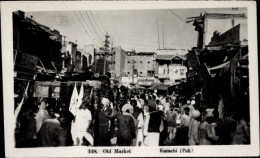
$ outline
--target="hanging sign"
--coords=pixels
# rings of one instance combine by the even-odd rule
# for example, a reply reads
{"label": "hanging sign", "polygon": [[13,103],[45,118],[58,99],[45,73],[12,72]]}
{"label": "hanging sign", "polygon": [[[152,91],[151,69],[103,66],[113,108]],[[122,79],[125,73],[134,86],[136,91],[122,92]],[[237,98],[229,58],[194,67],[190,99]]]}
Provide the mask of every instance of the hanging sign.
{"label": "hanging sign", "polygon": [[35,85],[34,90],[35,88],[34,93],[34,97],[48,97],[49,95],[49,86],[41,85]]}
{"label": "hanging sign", "polygon": [[16,71],[28,73],[34,74],[36,73],[36,69],[38,60],[38,57],[24,53],[18,52],[16,55],[14,70]]}

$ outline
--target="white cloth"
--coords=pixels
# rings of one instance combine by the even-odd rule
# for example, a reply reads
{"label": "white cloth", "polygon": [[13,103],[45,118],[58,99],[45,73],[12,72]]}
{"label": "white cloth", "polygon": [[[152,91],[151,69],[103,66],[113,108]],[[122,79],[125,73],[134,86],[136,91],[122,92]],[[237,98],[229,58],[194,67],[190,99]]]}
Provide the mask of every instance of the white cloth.
{"label": "white cloth", "polygon": [[46,105],[43,101],[40,106],[40,108],[36,115],[36,132],[37,134],[40,129],[44,121],[50,118],[50,114],[49,116],[47,109],[46,111]]}
{"label": "white cloth", "polygon": [[133,106],[129,104],[125,104],[122,108],[122,112],[126,112],[128,110],[132,110],[133,112]]}
{"label": "white cloth", "polygon": [[190,117],[192,117],[192,113],[194,109],[194,106],[190,104],[189,106],[188,106],[190,110],[189,113]]}
{"label": "white cloth", "polygon": [[75,84],[71,98],[70,103],[69,110],[75,117],[76,113],[76,108],[78,100],[79,95],[77,91],[76,84]]}
{"label": "white cloth", "polygon": [[187,127],[189,127],[191,118],[190,117],[189,115],[183,114],[181,117],[181,122],[182,126]]}
{"label": "white cloth", "polygon": [[77,110],[80,106],[81,106],[83,97],[84,97],[84,89],[83,82],[81,85],[80,92],[78,96],[76,107]]}
{"label": "white cloth", "polygon": [[75,146],[76,145],[81,145],[83,137],[84,137],[88,140],[91,145],[93,145],[93,140],[92,136],[88,133],[87,134],[87,130],[89,126],[92,119],[92,117],[91,112],[87,109],[79,109],[78,111],[77,109],[75,121],[72,124],[71,130],[72,138]]}
{"label": "white cloth", "polygon": [[141,112],[137,118],[138,123],[136,133],[136,138],[134,144],[136,146],[143,146],[143,141],[144,137],[143,133],[144,119],[143,115]]}
{"label": "white cloth", "polygon": [[149,134],[145,137],[144,141],[144,145],[147,146],[159,146],[159,141],[160,133],[150,132],[147,133]]}
{"label": "white cloth", "polygon": [[219,118],[222,119],[224,116],[224,103],[222,99],[219,100],[218,110],[219,114]]}
{"label": "white cloth", "polygon": [[164,112],[166,115],[166,113],[170,108],[170,103],[169,102],[165,102],[164,104],[163,102],[164,108]]}

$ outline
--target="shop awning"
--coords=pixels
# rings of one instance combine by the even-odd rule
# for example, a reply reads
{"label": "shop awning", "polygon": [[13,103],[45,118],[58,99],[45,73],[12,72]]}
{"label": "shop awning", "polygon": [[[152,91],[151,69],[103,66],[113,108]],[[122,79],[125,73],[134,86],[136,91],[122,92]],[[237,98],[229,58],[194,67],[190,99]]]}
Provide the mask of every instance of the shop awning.
{"label": "shop awning", "polygon": [[186,60],[186,57],[185,56],[177,55],[167,55],[163,54],[165,55],[158,55],[156,56],[156,60],[168,60],[177,59],[175,60],[179,59],[182,60]]}
{"label": "shop awning", "polygon": [[161,90],[167,91],[169,86],[167,85],[158,85],[156,88],[156,89]]}

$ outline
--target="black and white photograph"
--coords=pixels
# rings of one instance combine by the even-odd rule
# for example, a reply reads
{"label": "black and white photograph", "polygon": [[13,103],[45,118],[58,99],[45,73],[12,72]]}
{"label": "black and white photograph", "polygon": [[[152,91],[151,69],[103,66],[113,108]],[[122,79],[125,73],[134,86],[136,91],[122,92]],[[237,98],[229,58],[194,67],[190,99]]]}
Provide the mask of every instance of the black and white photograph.
{"label": "black and white photograph", "polygon": [[194,156],[259,156],[259,133],[258,56],[256,32],[256,4],[252,2],[118,2],[64,2],[7,2],[2,4],[2,32],[3,50],[2,54],[5,146],[6,157],[108,157],[129,156],[134,157],[153,156],[157,157]]}

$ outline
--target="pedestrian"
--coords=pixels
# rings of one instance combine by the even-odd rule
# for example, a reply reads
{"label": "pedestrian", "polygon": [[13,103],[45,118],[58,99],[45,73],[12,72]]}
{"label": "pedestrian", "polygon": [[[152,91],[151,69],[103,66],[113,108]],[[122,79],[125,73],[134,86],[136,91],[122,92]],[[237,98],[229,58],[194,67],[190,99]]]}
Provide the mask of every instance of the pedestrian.
{"label": "pedestrian", "polygon": [[181,126],[176,132],[176,137],[175,139],[176,145],[188,145],[188,139],[189,141],[188,136],[190,123],[191,117],[190,119],[189,113],[190,109],[187,107],[185,107],[184,110],[184,114],[181,115]]}
{"label": "pedestrian", "polygon": [[113,112],[113,110],[110,105],[109,102],[110,102],[108,99],[103,97],[101,100],[101,106],[99,106],[99,111],[98,109],[96,117],[97,116],[95,120],[95,124],[97,124],[97,128],[95,133],[98,135],[97,138],[97,146],[111,146],[110,137],[110,121],[111,117],[114,117],[115,115]]}
{"label": "pedestrian", "polygon": [[47,119],[42,125],[38,133],[38,146],[43,147],[48,147],[65,146],[66,144],[66,136],[63,126],[66,122],[67,120],[66,115],[65,113],[61,113],[59,117],[54,119]]}
{"label": "pedestrian", "polygon": [[33,147],[37,144],[35,143],[36,137],[36,127],[34,109],[31,105],[25,104],[22,110],[20,115],[19,115],[18,119],[20,123],[20,125],[19,134],[17,138],[16,136],[16,147]]}
{"label": "pedestrian", "polygon": [[163,103],[165,111],[163,112],[165,113],[170,109],[171,99],[170,97],[166,97],[166,101],[167,102]]}
{"label": "pedestrian", "polygon": [[191,118],[189,114],[190,108],[186,107],[184,109],[184,114],[181,115],[181,126],[184,127],[189,127]]}
{"label": "pedestrian", "polygon": [[144,140],[144,145],[147,146],[158,146],[159,144],[160,132],[163,131],[164,127],[163,126],[163,119],[164,115],[162,111],[158,110],[157,111],[154,105],[156,105],[155,104],[148,107],[149,114],[147,116],[146,114],[144,129],[145,127],[144,132],[145,136],[146,136]]}
{"label": "pedestrian", "polygon": [[199,128],[200,138],[200,145],[209,145],[216,144],[216,142],[219,138],[216,134],[215,128],[217,125],[214,120],[214,116],[210,109],[206,109],[207,112],[205,117],[207,118],[201,123]]}
{"label": "pedestrian", "polygon": [[127,104],[125,104],[122,108],[122,114],[118,114],[116,117],[117,121],[118,132],[117,133],[117,145],[120,146],[131,146],[132,142],[132,140],[136,137],[135,130],[136,130],[134,118],[132,115],[133,111],[133,107],[131,105]]}
{"label": "pedestrian", "polygon": [[90,100],[86,100],[84,99],[78,110],[76,112],[75,119],[73,123],[72,124],[72,131],[75,131],[72,133],[73,143],[75,146],[86,145],[93,145],[93,139],[91,135],[88,132],[92,119],[92,115],[89,109],[88,108],[90,105]]}
{"label": "pedestrian", "polygon": [[236,124],[236,128],[234,138],[232,142],[232,144],[237,144],[239,145],[244,144],[248,144],[248,143],[250,140],[250,136],[248,126],[246,121],[244,120],[243,115],[242,113],[237,113],[235,116]]}
{"label": "pedestrian", "polygon": [[44,121],[50,118],[51,118],[51,117],[46,109],[47,105],[48,107],[48,102],[46,98],[43,98],[40,103],[39,108],[39,110],[36,115],[36,133],[38,133]]}
{"label": "pedestrian", "polygon": [[191,102],[190,103],[190,99],[187,99],[186,104],[183,105],[181,109],[181,113],[182,115],[186,112],[185,111],[184,109],[189,106]]}
{"label": "pedestrian", "polygon": [[133,116],[137,121],[137,125],[135,125],[136,127],[136,139],[133,140],[133,145],[136,146],[142,146],[143,144],[143,132],[144,118],[143,113],[144,113],[142,109],[137,106],[137,104],[136,100],[131,100],[131,102],[130,102],[133,107]]}
{"label": "pedestrian", "polygon": [[192,112],[192,116],[189,128],[188,139],[189,137],[189,145],[199,145],[199,130],[200,112],[197,110],[193,110]]}
{"label": "pedestrian", "polygon": [[47,106],[46,110],[47,110],[50,117],[52,119],[56,118],[54,110],[55,108],[56,107],[50,105],[48,106]]}
{"label": "pedestrian", "polygon": [[170,146],[171,143],[171,146],[174,142],[173,143],[175,136],[176,130],[176,126],[177,112],[178,111],[174,110],[174,105],[171,105],[169,110],[167,111],[166,112],[166,119],[168,126],[168,137],[167,142]]}

